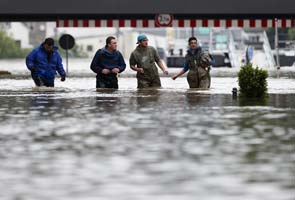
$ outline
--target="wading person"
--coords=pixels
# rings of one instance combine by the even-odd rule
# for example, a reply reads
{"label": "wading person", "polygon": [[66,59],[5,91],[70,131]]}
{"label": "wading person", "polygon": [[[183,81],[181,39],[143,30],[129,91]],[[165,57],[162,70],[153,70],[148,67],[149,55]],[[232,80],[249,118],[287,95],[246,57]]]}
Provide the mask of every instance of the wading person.
{"label": "wading person", "polygon": [[47,38],[41,45],[33,50],[26,58],[26,62],[27,68],[31,71],[31,75],[34,81],[36,86],[39,86],[54,87],[54,82],[55,76],[57,71],[61,77],[61,81],[65,81],[66,75],[62,63],[62,59],[57,50],[58,49],[54,44],[54,40],[51,38]]}
{"label": "wading person", "polygon": [[212,64],[213,60],[212,56],[208,53],[206,52],[202,52],[202,48],[197,45],[197,40],[194,36],[188,39],[189,48],[185,57],[185,61],[183,69],[177,74],[172,77],[173,81],[174,80],[185,73],[189,70],[187,77],[187,80],[190,88],[210,88],[210,84],[211,80],[210,75],[210,65]]}
{"label": "wading person", "polygon": [[135,50],[131,53],[130,60],[129,59],[131,69],[137,72],[137,87],[140,88],[157,87],[161,87],[161,83],[157,67],[155,63],[160,67],[164,74],[168,74],[168,71],[164,66],[158,54],[158,53],[154,47],[148,46],[148,39],[145,35],[141,34],[137,37],[137,43],[138,45]]}
{"label": "wading person", "polygon": [[115,37],[111,36],[109,36],[106,40],[106,44],[104,48],[98,50],[95,55],[90,66],[91,70],[97,74],[96,79],[96,88],[109,88],[118,89],[118,81],[117,74],[122,72],[125,70],[126,66],[124,59],[122,55],[117,49],[117,42]]}
{"label": "wading person", "polygon": [[246,60],[246,64],[250,64],[252,62],[253,56],[253,47],[249,46],[246,48],[246,55],[245,56]]}

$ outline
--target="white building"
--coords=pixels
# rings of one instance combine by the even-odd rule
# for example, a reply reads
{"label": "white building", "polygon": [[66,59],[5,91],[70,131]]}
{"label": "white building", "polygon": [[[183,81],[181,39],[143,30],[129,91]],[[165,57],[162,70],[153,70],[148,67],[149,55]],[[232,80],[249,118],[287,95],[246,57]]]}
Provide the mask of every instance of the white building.
{"label": "white building", "polygon": [[12,37],[19,45],[22,48],[32,48],[32,45],[30,45],[29,40],[29,32],[30,32],[29,28],[25,26],[26,25],[20,22],[10,22],[8,23],[2,23],[1,25],[4,29],[7,32],[8,36]]}
{"label": "white building", "polygon": [[[136,42],[139,32],[132,28],[119,28],[121,29],[113,28],[58,28],[58,35],[60,36],[63,34],[68,34],[72,35],[75,39],[76,44],[79,45],[79,48],[88,54],[89,57],[93,57],[96,51],[101,48],[105,47],[105,41],[108,36],[113,36],[117,37],[118,45],[118,50],[122,53],[125,58],[129,58],[130,54],[137,46]],[[167,39],[165,36],[161,36],[150,34],[146,34],[149,40],[149,45],[156,47],[160,47],[166,50],[167,48]]]}

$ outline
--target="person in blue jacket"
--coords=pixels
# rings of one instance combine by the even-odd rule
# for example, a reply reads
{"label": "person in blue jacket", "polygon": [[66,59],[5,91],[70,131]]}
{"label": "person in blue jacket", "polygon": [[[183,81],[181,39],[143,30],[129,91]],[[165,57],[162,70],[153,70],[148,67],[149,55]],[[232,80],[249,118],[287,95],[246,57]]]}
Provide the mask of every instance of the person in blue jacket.
{"label": "person in blue jacket", "polygon": [[246,59],[246,64],[250,64],[252,61],[253,57],[253,53],[254,51],[252,46],[248,46],[246,50],[246,57],[245,55]]}
{"label": "person in blue jacket", "polygon": [[214,59],[213,58],[208,52],[204,52],[200,46],[198,46],[197,40],[198,39],[194,37],[190,37],[188,41],[189,47],[189,48],[185,57],[185,60],[183,68],[181,71],[173,76],[172,79],[175,80],[180,76],[189,71],[187,76],[187,80],[190,88],[210,88],[211,83],[210,70],[210,66],[214,63]]}
{"label": "person in blue jacket", "polygon": [[38,86],[54,87],[54,82],[55,76],[57,71],[61,77],[61,81],[65,81],[66,75],[62,63],[62,59],[57,50],[58,49],[54,44],[54,40],[51,38],[47,38],[41,45],[33,50],[26,58],[26,62],[27,68],[31,71],[31,75],[37,87]]}
{"label": "person in blue jacket", "polygon": [[106,40],[106,44],[104,48],[98,50],[95,55],[93,59],[90,67],[93,72],[97,74],[96,79],[96,88],[109,88],[118,89],[118,83],[117,74],[122,72],[125,70],[126,66],[124,59],[122,55],[117,49],[117,45],[116,38],[112,36],[109,36]]}

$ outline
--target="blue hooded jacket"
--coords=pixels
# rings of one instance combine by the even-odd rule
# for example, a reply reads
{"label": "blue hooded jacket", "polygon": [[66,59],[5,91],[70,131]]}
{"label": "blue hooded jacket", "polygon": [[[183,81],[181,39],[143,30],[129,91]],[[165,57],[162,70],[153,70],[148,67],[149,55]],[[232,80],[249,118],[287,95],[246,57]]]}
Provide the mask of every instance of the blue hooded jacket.
{"label": "blue hooded jacket", "polygon": [[48,79],[54,79],[57,70],[59,74],[61,75],[59,76],[66,76],[62,63],[62,59],[58,52],[58,48],[54,45],[54,50],[52,54],[50,59],[48,61],[48,55],[43,46],[43,44],[41,44],[41,45],[33,50],[26,58],[26,63],[27,67],[32,73],[34,75],[40,76],[41,78]]}
{"label": "blue hooded jacket", "polygon": [[92,71],[98,74],[104,69],[108,69],[111,70],[115,68],[117,68],[121,71],[119,73],[123,72],[125,70],[126,66],[124,59],[122,55],[119,51],[115,50],[114,52],[109,52],[106,48],[102,48],[97,51],[93,59],[90,67]]}

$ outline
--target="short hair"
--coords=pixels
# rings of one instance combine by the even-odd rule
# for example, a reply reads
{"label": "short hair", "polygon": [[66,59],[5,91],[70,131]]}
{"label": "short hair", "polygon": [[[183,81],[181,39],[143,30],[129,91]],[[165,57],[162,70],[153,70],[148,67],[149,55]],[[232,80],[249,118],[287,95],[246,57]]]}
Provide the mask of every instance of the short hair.
{"label": "short hair", "polygon": [[195,37],[191,37],[188,39],[188,43],[189,43],[193,40],[196,40],[197,42],[197,38]]}
{"label": "short hair", "polygon": [[114,36],[110,36],[106,38],[106,46],[111,43],[111,40],[116,39]]}
{"label": "short hair", "polygon": [[44,42],[44,44],[47,44],[49,46],[53,46],[54,44],[54,40],[51,38],[46,38]]}

